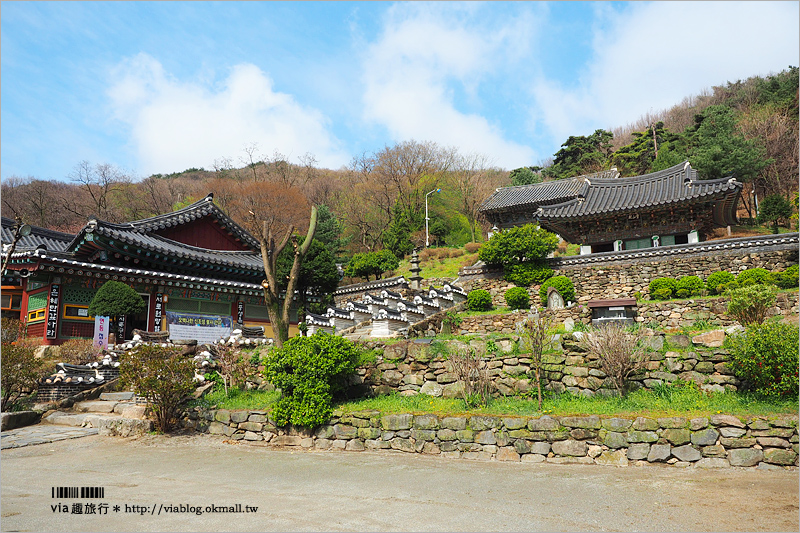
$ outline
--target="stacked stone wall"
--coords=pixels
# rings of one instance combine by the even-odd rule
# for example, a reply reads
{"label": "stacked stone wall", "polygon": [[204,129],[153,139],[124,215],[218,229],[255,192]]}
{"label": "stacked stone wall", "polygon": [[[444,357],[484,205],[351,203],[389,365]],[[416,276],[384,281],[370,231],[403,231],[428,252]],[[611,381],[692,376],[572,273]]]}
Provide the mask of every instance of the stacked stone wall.
{"label": "stacked stone wall", "polygon": [[[667,256],[659,258],[628,258],[621,260],[592,263],[566,264],[556,261],[551,264],[556,274],[569,277],[574,283],[578,304],[597,299],[631,298],[637,295],[645,299],[649,298],[649,283],[654,279],[662,277],[678,278],[690,275],[699,276],[704,282],[710,274],[723,270],[736,274],[750,268],[764,268],[772,272],[779,272],[798,262],[798,253],[796,248],[792,250],[740,251],[729,251],[703,256]],[[486,289],[492,296],[494,305],[505,305],[504,292],[515,285],[505,280],[495,271],[482,276],[468,276],[459,282],[467,292],[476,289]],[[539,303],[538,284],[528,288],[532,302]]]}
{"label": "stacked stone wall", "polygon": [[[725,327],[737,324],[735,320],[727,315],[728,298],[722,297],[711,297],[665,301],[639,300],[636,307],[637,316],[636,321],[655,328],[661,328],[668,333],[673,333],[682,328],[692,327],[701,321],[710,326]],[[464,317],[458,329],[458,334],[465,335],[469,334],[514,333],[517,325],[527,316],[528,311],[516,311],[504,313],[480,315]],[[556,325],[562,325],[569,318],[575,323],[589,324],[591,320],[591,309],[584,304],[577,304],[572,306],[560,309],[546,310],[546,314],[552,316]],[[798,303],[798,292],[782,292],[777,295],[775,306],[768,310],[768,316],[785,315],[797,315],[800,311]],[[506,305],[499,289],[493,293],[493,298],[498,297],[502,303],[496,305]],[[484,285],[492,284],[487,281]]]}
{"label": "stacked stone wall", "polygon": [[196,408],[187,413],[183,420],[183,427],[257,445],[310,450],[376,451],[417,453],[454,459],[541,463],[571,463],[621,466],[655,464],[702,468],[745,467],[769,469],[798,466],[798,416],[771,418],[758,417],[742,418],[721,414],[690,419],[683,417],[645,418],[601,418],[597,416],[529,417],[509,417],[474,415],[439,416],[432,414],[399,414],[385,415],[373,410],[349,413],[335,412],[329,423],[312,430],[292,427],[278,428],[265,411],[207,410]]}
{"label": "stacked stone wall", "polygon": [[[442,350],[453,353],[463,349],[472,349],[486,358],[492,394],[507,396],[529,393],[535,386],[530,356],[526,354],[518,336],[511,334],[490,339],[436,341],[435,345],[428,339],[392,343],[368,342],[367,347],[382,350],[375,363],[358,369],[354,384],[375,395],[398,393],[402,395],[423,394],[453,398],[460,397],[463,387]],[[697,336],[652,334],[645,337],[649,350],[645,369],[630,379],[632,388],[650,388],[680,380],[695,383],[703,390],[711,392],[736,391],[742,384],[727,365],[729,354],[722,346],[726,335],[725,330],[714,330]],[[566,392],[587,397],[615,395],[614,384],[603,371],[598,357],[585,351],[571,333],[555,336],[551,349],[543,358],[543,388],[557,393]]]}

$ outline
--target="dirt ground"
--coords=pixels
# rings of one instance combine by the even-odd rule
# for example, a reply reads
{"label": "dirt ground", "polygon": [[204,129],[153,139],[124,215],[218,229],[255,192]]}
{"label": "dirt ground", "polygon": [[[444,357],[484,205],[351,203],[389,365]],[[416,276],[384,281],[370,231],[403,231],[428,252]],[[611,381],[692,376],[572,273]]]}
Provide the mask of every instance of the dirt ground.
{"label": "dirt ground", "polygon": [[[2,531],[718,531],[798,531],[798,472],[743,469],[705,470],[653,466],[620,468],[589,465],[565,465],[466,461],[401,453],[292,451],[226,443],[212,436],[148,436],[138,439],[93,436],[1,451],[2,484],[0,506]],[[103,487],[103,498],[53,498],[53,487]]]}

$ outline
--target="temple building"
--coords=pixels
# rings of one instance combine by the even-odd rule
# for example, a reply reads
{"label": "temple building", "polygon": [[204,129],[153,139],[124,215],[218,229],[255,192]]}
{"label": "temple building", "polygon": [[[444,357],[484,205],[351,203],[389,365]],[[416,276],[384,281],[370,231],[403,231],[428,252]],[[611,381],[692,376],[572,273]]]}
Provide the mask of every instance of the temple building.
{"label": "temple building", "polygon": [[687,161],[671,168],[641,176],[621,178],[615,168],[598,173],[531,185],[498,188],[480,207],[480,211],[498,229],[533,223],[561,236],[566,241],[581,245],[581,254],[626,250],[700,242],[716,227],[724,227],[737,223],[736,210],[742,185],[733,178],[700,180]]}
{"label": "temple building", "polygon": [[[218,208],[210,195],[200,201],[174,212],[120,225],[91,218],[76,236],[35,227],[29,236],[20,238],[3,279],[3,316],[18,316],[29,336],[42,338],[44,344],[59,344],[71,338],[93,338],[95,318],[88,315],[88,307],[98,288],[109,279],[119,281],[132,286],[147,304],[143,312],[116,325],[117,335],[129,339],[134,328],[149,331],[167,330],[167,313],[219,319],[229,325],[264,326],[266,336],[273,336],[261,285],[264,274],[259,242]],[[7,247],[13,238],[14,220],[2,218],[3,257],[9,253]],[[297,332],[297,318],[295,309],[290,334]]]}

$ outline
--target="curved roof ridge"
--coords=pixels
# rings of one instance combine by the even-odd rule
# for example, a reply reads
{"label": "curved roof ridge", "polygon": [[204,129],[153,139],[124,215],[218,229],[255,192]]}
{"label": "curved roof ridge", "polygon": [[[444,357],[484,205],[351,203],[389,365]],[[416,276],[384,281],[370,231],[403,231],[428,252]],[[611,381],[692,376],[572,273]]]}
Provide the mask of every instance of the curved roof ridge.
{"label": "curved roof ridge", "polygon": [[129,223],[132,227],[143,226],[151,223],[178,217],[181,215],[198,211],[205,207],[212,206],[218,211],[224,215],[220,209],[213,203],[213,193],[209,193],[207,196],[189,205],[175,211],[164,213],[135,221]]}
{"label": "curved roof ridge", "polygon": [[206,197],[178,210],[122,224],[114,223],[91,217],[87,223],[75,237],[70,245],[80,240],[88,227],[102,226],[118,230],[150,234],[163,224],[168,224],[178,226],[199,218],[210,215],[219,221],[223,221],[226,228],[230,230],[234,235],[254,250],[260,249],[259,241],[246,230],[213,203],[213,193],[209,193]]}
{"label": "curved roof ridge", "polygon": [[688,160],[686,161],[668,168],[642,175],[625,177],[611,178],[596,178],[592,182],[593,185],[616,186],[628,184],[652,181],[669,177],[676,174],[687,173],[692,181],[696,179],[696,171],[689,166],[687,166]]}
{"label": "curved roof ridge", "polygon": [[[68,242],[74,238],[75,234],[51,229],[30,224],[28,224],[32,229],[32,233],[40,236]],[[7,217],[2,217],[2,226],[5,231],[7,229],[12,232],[16,222],[15,220]]]}

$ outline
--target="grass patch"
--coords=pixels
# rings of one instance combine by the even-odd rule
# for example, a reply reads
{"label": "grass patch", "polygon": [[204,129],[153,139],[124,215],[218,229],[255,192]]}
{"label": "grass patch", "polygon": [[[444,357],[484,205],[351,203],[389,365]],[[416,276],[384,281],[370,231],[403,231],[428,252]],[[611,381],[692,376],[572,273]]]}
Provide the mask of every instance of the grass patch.
{"label": "grass patch", "polygon": [[539,411],[536,399],[524,397],[504,397],[493,399],[488,406],[481,408],[470,408],[459,398],[447,399],[421,395],[403,396],[396,394],[341,403],[334,408],[346,413],[369,409],[377,410],[384,414],[411,413],[415,414],[428,413],[444,416],[478,414],[502,416],[579,416],[586,415],[634,417],[643,416],[652,418],[672,416],[691,418],[709,416],[719,413],[756,416],[796,414],[798,410],[798,400],[765,400],[750,394],[742,393],[704,393],[694,386],[685,384],[659,387],[653,390],[639,389],[626,397],[588,398],[566,394],[558,396],[546,395],[543,405],[543,410]]}
{"label": "grass patch", "polygon": [[215,387],[215,390],[196,400],[194,400],[188,405],[207,408],[239,410],[268,410],[276,403],[280,396],[280,393],[276,391],[264,391],[252,390],[244,391],[237,388],[232,388],[228,390],[228,396],[221,387]]}
{"label": "grass patch", "polygon": [[[431,257],[421,260],[420,265],[421,271],[420,275],[424,278],[456,278],[460,269],[475,264],[478,259],[478,252],[474,253],[464,253],[456,257]],[[407,278],[411,276],[410,267],[410,262],[407,258],[400,262],[398,269],[394,271],[393,275],[397,276],[401,275]],[[447,250],[445,247],[440,250]]]}

